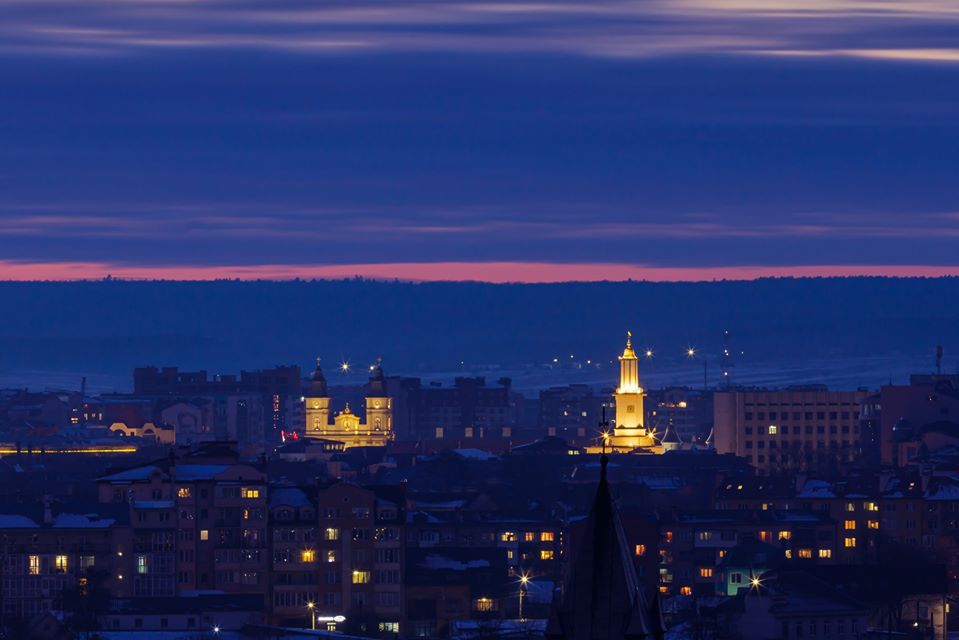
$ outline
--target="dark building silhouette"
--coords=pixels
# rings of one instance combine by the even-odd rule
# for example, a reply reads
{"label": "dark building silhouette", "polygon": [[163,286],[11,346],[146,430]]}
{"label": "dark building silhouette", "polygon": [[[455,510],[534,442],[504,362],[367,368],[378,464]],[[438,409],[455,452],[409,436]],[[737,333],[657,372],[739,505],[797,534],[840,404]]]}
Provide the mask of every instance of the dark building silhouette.
{"label": "dark building silhouette", "polygon": [[573,556],[571,574],[552,610],[546,630],[548,640],[592,640],[599,637],[608,640],[635,640],[664,638],[665,630],[658,596],[649,604],[640,584],[626,540],[625,534],[609,488],[606,471],[609,458],[604,454],[601,459],[602,470],[599,484],[583,540],[577,554]]}

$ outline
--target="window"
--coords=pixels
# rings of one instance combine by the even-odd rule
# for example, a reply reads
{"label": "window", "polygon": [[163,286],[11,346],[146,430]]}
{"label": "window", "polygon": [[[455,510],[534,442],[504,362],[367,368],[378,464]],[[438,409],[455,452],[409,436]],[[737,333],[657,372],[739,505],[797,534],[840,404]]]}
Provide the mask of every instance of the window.
{"label": "window", "polygon": [[786,530],[783,530],[778,532],[778,539],[781,540],[790,540],[792,536],[790,531]]}
{"label": "window", "polygon": [[855,504],[853,503],[847,503],[844,509],[848,512],[855,512]]}
{"label": "window", "polygon": [[38,555],[29,555],[29,575],[40,575],[40,559]]}
{"label": "window", "polygon": [[209,531],[204,529],[205,530],[200,530],[200,540],[203,541],[207,541],[209,538]]}
{"label": "window", "polygon": [[388,632],[396,634],[400,633],[399,632],[399,622],[381,622],[378,626],[379,631],[384,632]]}
{"label": "window", "polygon": [[855,530],[856,528],[856,521],[854,520],[845,520],[844,523],[844,529],[847,530]]}
{"label": "window", "polygon": [[192,494],[190,487],[180,487],[177,494],[179,498],[190,498]]}
{"label": "window", "polygon": [[526,532],[524,535],[524,540],[527,542],[531,542],[535,541],[535,532]]}
{"label": "window", "polygon": [[352,584],[368,584],[370,581],[371,575],[370,571],[353,570],[352,575]]}
{"label": "window", "polygon": [[742,584],[742,574],[738,572],[735,572],[730,574],[730,584]]}
{"label": "window", "polygon": [[66,573],[68,568],[68,557],[65,555],[56,555],[55,558],[55,568],[57,573]]}
{"label": "window", "polygon": [[554,552],[551,550],[540,550],[540,560],[554,560]]}
{"label": "window", "polygon": [[852,548],[856,547],[856,538],[854,537],[846,537],[844,540],[844,546],[847,548]]}
{"label": "window", "polygon": [[641,556],[645,555],[646,551],[646,546],[643,544],[639,544],[635,545],[635,550],[634,552],[636,556]]}
{"label": "window", "polygon": [[334,541],[339,540],[339,528],[326,528],[324,534],[324,539],[328,541]]}
{"label": "window", "polygon": [[713,568],[709,567],[701,567],[699,570],[699,576],[702,578],[711,578],[713,575]]}
{"label": "window", "polygon": [[328,550],[326,553],[326,562],[328,563],[332,563],[336,562],[336,551],[334,550]]}
{"label": "window", "polygon": [[479,612],[490,612],[494,610],[494,604],[492,599],[488,598],[479,598],[474,601],[474,609]]}
{"label": "window", "polygon": [[777,435],[778,431],[778,429],[776,425],[769,425],[768,428],[768,435]]}
{"label": "window", "polygon": [[137,574],[148,574],[148,559],[146,555],[142,554],[137,554]]}
{"label": "window", "polygon": [[798,557],[804,559],[810,559],[813,557],[812,550],[807,548],[803,548],[798,550]]}
{"label": "window", "polygon": [[515,532],[509,531],[505,531],[501,533],[500,538],[502,542],[516,542],[516,536]]}
{"label": "window", "polygon": [[554,542],[554,532],[545,531],[541,533],[540,538],[541,542]]}
{"label": "window", "polygon": [[91,555],[80,556],[80,568],[83,572],[95,566],[95,556]]}
{"label": "window", "polygon": [[827,559],[832,557],[832,550],[830,549],[822,548],[818,550],[818,557],[822,559]]}
{"label": "window", "polygon": [[878,520],[868,520],[867,523],[867,528],[869,529],[878,530],[879,528],[879,524]]}
{"label": "window", "polygon": [[301,551],[301,562],[306,563],[311,563],[315,561],[315,551],[311,549],[308,549]]}
{"label": "window", "polygon": [[680,594],[684,596],[688,596],[692,595],[692,588],[689,586],[682,586],[680,589]]}
{"label": "window", "polygon": [[245,499],[258,499],[260,495],[260,492],[258,488],[247,488],[245,487],[241,489],[241,497]]}

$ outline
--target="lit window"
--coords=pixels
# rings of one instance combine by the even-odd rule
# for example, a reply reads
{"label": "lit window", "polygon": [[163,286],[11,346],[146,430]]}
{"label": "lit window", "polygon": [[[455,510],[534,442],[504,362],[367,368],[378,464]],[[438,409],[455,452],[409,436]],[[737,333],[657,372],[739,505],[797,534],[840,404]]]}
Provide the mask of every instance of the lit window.
{"label": "lit window", "polygon": [[479,598],[475,600],[474,607],[476,611],[481,612],[489,612],[493,611],[493,601],[489,598]]}
{"label": "lit window", "polygon": [[855,512],[855,504],[853,503],[847,503],[845,509],[848,512]]}
{"label": "lit window", "polygon": [[666,531],[665,534],[665,542],[668,543],[672,543],[673,539],[673,532],[671,531]]}
{"label": "lit window", "polygon": [[867,528],[869,529],[878,530],[879,528],[879,524],[878,520],[868,520],[867,523]]}
{"label": "lit window", "polygon": [[844,540],[844,546],[847,548],[852,548],[856,547],[856,538],[854,537],[846,537]]}
{"label": "lit window", "polygon": [[339,528],[326,528],[324,534],[324,539],[328,541],[334,541],[339,540]]}
{"label": "lit window", "polygon": [[137,574],[148,574],[148,559],[146,555],[142,554],[137,554]]}
{"label": "lit window", "polygon": [[635,546],[635,555],[637,556],[641,556],[645,555],[646,551],[646,546],[643,544],[638,544],[636,545]]}
{"label": "lit window", "polygon": [[718,557],[721,559],[726,557],[727,551],[723,549],[719,549],[721,550],[718,550]]}
{"label": "lit window", "polygon": [[369,583],[371,579],[371,575],[370,571],[353,570],[352,575],[352,584],[365,584]]}
{"label": "lit window", "polygon": [[29,575],[40,575],[40,560],[39,556],[35,555],[29,555]]}
{"label": "lit window", "polygon": [[547,532],[543,531],[540,537],[541,542],[550,542],[554,541],[554,532]]}
{"label": "lit window", "polygon": [[301,551],[301,562],[306,563],[311,563],[315,561],[315,551],[311,549]]}
{"label": "lit window", "polygon": [[863,506],[866,511],[874,512],[879,511],[879,505],[874,502],[866,502]]}
{"label": "lit window", "polygon": [[531,542],[535,541],[535,532],[526,532],[524,535],[524,540],[527,542]]}
{"label": "lit window", "polygon": [[241,497],[247,499],[255,499],[259,498],[260,493],[259,489],[255,488],[247,488],[245,487],[241,489]]}
{"label": "lit window", "polygon": [[551,550],[540,550],[540,560],[554,560],[554,552]]}
{"label": "lit window", "polygon": [[669,589],[669,587],[668,586],[663,584],[659,586],[659,591],[664,594],[668,593]]}
{"label": "lit window", "polygon": [[812,550],[807,548],[803,548],[798,550],[798,554],[799,558],[807,559],[811,559],[813,557]]}
{"label": "lit window", "polygon": [[781,540],[790,540],[792,536],[791,535],[791,531],[785,530],[781,531],[779,531],[778,535],[778,539]]}
{"label": "lit window", "polygon": [[512,549],[508,549],[507,552],[507,556],[508,560],[513,560],[515,556],[514,552]]}
{"label": "lit window", "polygon": [[500,537],[502,542],[512,542],[516,541],[516,536],[515,532],[507,531],[502,532]]}
{"label": "lit window", "polygon": [[775,425],[769,425],[768,430],[768,434],[771,435],[777,435],[778,431],[778,427]]}
{"label": "lit window", "polygon": [[336,562],[336,551],[334,550],[328,550],[326,553],[326,562],[328,563],[332,563]]}
{"label": "lit window", "polygon": [[791,559],[792,557],[792,550],[788,549],[786,549],[784,553],[786,559]]}
{"label": "lit window", "polygon": [[178,490],[178,497],[183,498],[190,498],[192,494],[190,487],[180,487]]}
{"label": "lit window", "polygon": [[383,631],[392,633],[397,634],[399,633],[399,622],[380,622],[378,626],[379,631]]}
{"label": "lit window", "polygon": [[771,532],[767,531],[761,531],[760,530],[759,535],[760,540],[764,542],[768,542],[771,538]]}
{"label": "lit window", "polygon": [[203,541],[207,541],[209,538],[209,531],[207,530],[200,530],[200,540]]}
{"label": "lit window", "polygon": [[700,577],[705,578],[711,578],[713,575],[713,568],[709,567],[701,567],[699,570]]}
{"label": "lit window", "polygon": [[855,530],[856,528],[856,521],[854,520],[845,520],[844,523],[844,529],[847,530]]}
{"label": "lit window", "polygon": [[832,550],[830,549],[820,549],[819,548],[818,553],[819,558],[826,559],[831,558],[832,556]]}
{"label": "lit window", "polygon": [[692,595],[692,588],[689,586],[682,586],[679,591],[681,595],[685,596],[689,596]]}
{"label": "lit window", "polygon": [[55,558],[55,567],[57,573],[66,573],[68,566],[68,557],[65,555],[56,555]]}

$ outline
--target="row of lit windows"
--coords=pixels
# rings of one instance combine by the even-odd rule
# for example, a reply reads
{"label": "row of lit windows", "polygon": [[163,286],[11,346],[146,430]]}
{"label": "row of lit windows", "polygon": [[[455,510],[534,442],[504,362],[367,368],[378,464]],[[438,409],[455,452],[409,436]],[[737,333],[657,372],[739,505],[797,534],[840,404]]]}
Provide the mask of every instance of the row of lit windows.
{"label": "row of lit windows", "polygon": [[[515,542],[517,539],[517,532],[505,531],[500,534],[500,540],[503,542]],[[551,531],[543,531],[538,534],[539,541],[544,542],[553,542],[555,539],[555,533]],[[523,538],[525,542],[535,542],[537,538],[537,533],[530,531],[523,534]]]}

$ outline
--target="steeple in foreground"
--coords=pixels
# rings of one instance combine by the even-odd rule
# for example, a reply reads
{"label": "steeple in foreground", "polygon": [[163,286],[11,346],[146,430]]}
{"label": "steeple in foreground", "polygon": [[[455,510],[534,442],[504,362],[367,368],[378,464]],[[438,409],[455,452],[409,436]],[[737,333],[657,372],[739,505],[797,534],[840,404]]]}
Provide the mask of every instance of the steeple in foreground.
{"label": "steeple in foreground", "polygon": [[602,471],[600,481],[582,542],[572,561],[572,571],[559,601],[554,603],[545,635],[550,640],[658,640],[663,638],[665,630],[657,597],[651,608],[647,602],[638,578],[619,517],[607,481],[608,459],[604,452],[601,458]]}

